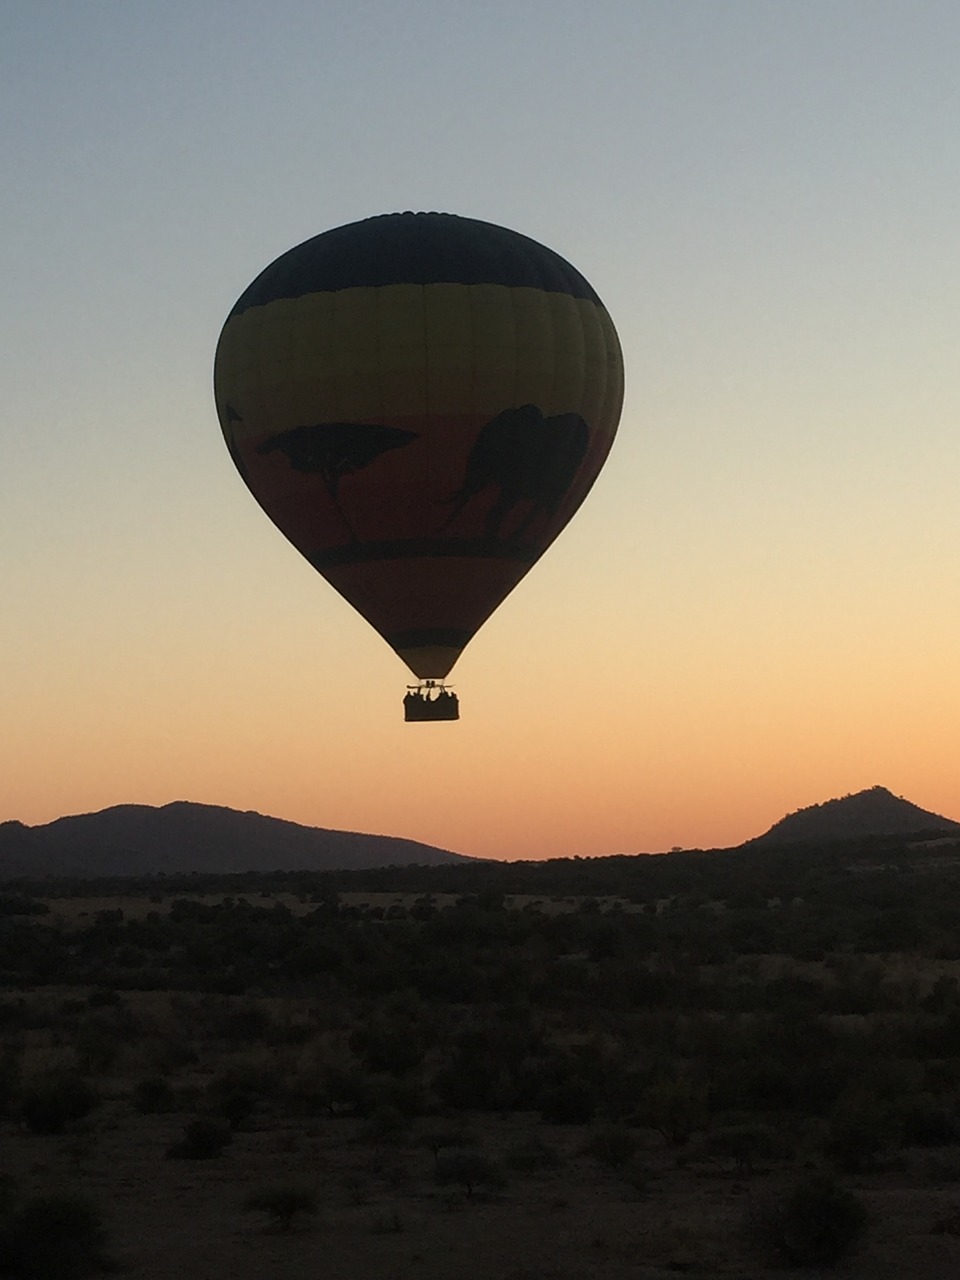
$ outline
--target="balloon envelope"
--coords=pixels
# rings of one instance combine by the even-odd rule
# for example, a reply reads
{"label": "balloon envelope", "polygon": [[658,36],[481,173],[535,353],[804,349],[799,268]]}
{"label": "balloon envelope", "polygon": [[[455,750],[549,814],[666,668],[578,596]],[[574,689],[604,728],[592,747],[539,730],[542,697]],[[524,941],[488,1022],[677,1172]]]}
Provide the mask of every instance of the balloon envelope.
{"label": "balloon envelope", "polygon": [[616,331],[598,296],[579,272],[548,248],[503,227],[443,213],[405,213],[375,217],[326,232],[285,253],[262,272],[236,302],[222,331],[215,360],[215,396],[223,433],[239,473],[269,517],[316,569],[365,617],[420,679],[443,679],[475,632],[551,543],[585,498],[610,449],[623,403],[623,367]]}

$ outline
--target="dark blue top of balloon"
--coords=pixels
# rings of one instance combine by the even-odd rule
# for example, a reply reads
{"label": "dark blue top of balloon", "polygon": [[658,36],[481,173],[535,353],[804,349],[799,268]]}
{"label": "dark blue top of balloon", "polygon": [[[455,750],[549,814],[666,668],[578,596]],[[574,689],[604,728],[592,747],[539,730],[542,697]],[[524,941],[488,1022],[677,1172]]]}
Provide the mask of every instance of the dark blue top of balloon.
{"label": "dark blue top of balloon", "polygon": [[450,214],[404,212],[373,217],[324,232],[281,255],[257,277],[239,298],[230,315],[280,299],[359,287],[431,283],[496,284],[512,287],[528,287],[600,302],[596,293],[582,275],[558,254],[528,237],[498,225]]}

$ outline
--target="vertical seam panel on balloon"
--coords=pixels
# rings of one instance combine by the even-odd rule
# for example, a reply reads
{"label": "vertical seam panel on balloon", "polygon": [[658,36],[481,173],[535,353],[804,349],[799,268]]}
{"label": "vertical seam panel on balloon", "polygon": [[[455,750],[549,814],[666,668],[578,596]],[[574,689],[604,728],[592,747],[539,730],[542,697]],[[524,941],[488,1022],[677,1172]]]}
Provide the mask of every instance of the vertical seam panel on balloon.
{"label": "vertical seam panel on balloon", "polygon": [[336,408],[332,417],[332,421],[341,421],[343,417],[342,406],[343,402],[342,393],[344,382],[344,377],[342,369],[343,358],[342,327],[342,306],[337,303],[344,291],[334,289],[332,298],[331,313],[331,349],[336,358],[333,364],[335,371],[333,382],[332,406]]}
{"label": "vertical seam panel on balloon", "polygon": [[[580,374],[578,404],[581,418],[586,421],[583,411],[587,406],[586,401],[589,387],[588,368],[589,345],[587,329],[584,319],[584,303],[580,298],[574,297],[577,320],[577,330],[580,342],[579,354],[580,362]],[[585,480],[581,475],[579,486],[582,492],[581,503],[592,485],[592,479]],[[592,433],[597,429],[587,421],[588,437],[587,447],[581,468],[589,455]]]}
{"label": "vertical seam panel on balloon", "polygon": [[614,409],[618,420],[621,412],[625,386],[622,353],[618,335],[609,314],[604,308],[606,320],[606,334],[607,360],[604,367],[608,370],[612,367],[615,373],[615,378],[608,378],[608,382],[611,386],[611,403],[605,403],[606,418],[611,424],[608,430],[612,436]]}
{"label": "vertical seam panel on balloon", "polygon": [[599,334],[597,367],[600,386],[598,401],[598,429],[604,433],[608,433],[609,415],[609,407],[607,401],[610,380],[609,375],[609,354],[606,330],[600,310],[595,306],[596,316]]}
{"label": "vertical seam panel on balloon", "polygon": [[385,416],[385,406],[383,396],[383,371],[381,363],[382,344],[381,339],[381,329],[383,318],[384,291],[385,287],[381,285],[375,292],[376,302],[376,314],[374,328],[374,341],[375,351],[374,362],[376,370],[377,388],[377,401],[379,408],[379,418],[382,423]]}
{"label": "vertical seam panel on balloon", "polygon": [[[291,398],[295,404],[302,396],[302,382],[293,376],[296,372],[296,363],[298,350],[303,344],[296,342],[298,323],[298,311],[302,312],[304,308],[304,298],[290,299],[287,308],[284,329],[284,340],[277,358],[276,369],[283,385],[292,387]],[[298,410],[295,420],[303,421]],[[302,326],[302,316],[298,324]]]}
{"label": "vertical seam panel on balloon", "polygon": [[273,420],[267,406],[268,398],[262,393],[265,385],[264,350],[264,332],[267,327],[267,314],[270,303],[257,308],[251,338],[251,344],[255,357],[252,362],[256,371],[255,392],[256,413],[260,427],[268,434],[272,434]]}
{"label": "vertical seam panel on balloon", "polygon": [[476,351],[477,347],[476,336],[477,330],[476,313],[476,292],[480,285],[467,285],[467,311],[469,319],[469,357],[470,379],[470,393],[469,402],[471,414],[475,416],[478,412],[477,395],[477,364]]}
{"label": "vertical seam panel on balloon", "polygon": [[545,408],[548,417],[552,410],[555,400],[557,385],[557,334],[556,325],[551,298],[551,292],[544,280],[544,275],[538,272],[541,283],[540,287],[545,291],[546,309],[551,338],[550,351],[552,372],[550,379],[550,392],[548,404]]}
{"label": "vertical seam panel on balloon", "polygon": [[599,435],[609,435],[609,407],[608,398],[611,380],[609,376],[610,360],[606,329],[603,322],[602,307],[593,303],[597,326],[597,359],[596,364],[598,388],[597,403],[597,429]]}
{"label": "vertical seam panel on balloon", "polygon": [[578,304],[585,337],[585,353],[584,390],[582,414],[593,431],[598,435],[602,433],[603,390],[598,371],[605,360],[602,330],[595,305],[589,299],[579,299]]}
{"label": "vertical seam panel on balloon", "polygon": [[517,297],[518,290],[514,287],[509,289],[513,322],[513,343],[512,360],[513,370],[510,408],[517,408],[520,358],[519,343],[519,331]]}
{"label": "vertical seam panel on balloon", "polygon": [[514,249],[512,264],[515,268],[517,258],[520,263],[520,270],[515,273],[518,282],[509,287],[510,309],[512,320],[512,348],[510,355],[512,370],[512,378],[509,404],[502,407],[514,409],[519,407],[519,390],[521,357],[520,348],[520,330],[518,296],[525,282],[524,263],[525,255],[521,247],[510,246]]}
{"label": "vertical seam panel on balloon", "polygon": [[[430,349],[427,326],[426,284],[422,281],[419,285],[421,330],[422,338],[423,383],[423,416],[421,427],[426,423],[428,430],[432,428],[431,382],[430,375]],[[429,492],[434,493],[434,452],[432,448],[427,455],[427,483]]]}
{"label": "vertical seam panel on balloon", "polygon": [[579,369],[579,382],[577,398],[578,411],[582,411],[586,394],[587,376],[587,340],[580,300],[573,295],[573,304],[576,316],[575,332],[579,334],[579,347],[578,351]]}

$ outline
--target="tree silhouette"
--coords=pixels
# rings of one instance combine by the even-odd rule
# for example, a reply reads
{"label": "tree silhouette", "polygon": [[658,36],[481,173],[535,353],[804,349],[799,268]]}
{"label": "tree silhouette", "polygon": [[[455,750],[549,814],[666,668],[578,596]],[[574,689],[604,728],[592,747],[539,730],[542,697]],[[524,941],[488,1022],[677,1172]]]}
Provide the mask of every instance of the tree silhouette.
{"label": "tree silhouette", "polygon": [[279,449],[284,453],[293,469],[305,473],[319,473],[343,521],[353,538],[358,539],[339,502],[338,491],[341,478],[367,467],[385,452],[406,446],[416,438],[416,433],[376,423],[333,422],[298,426],[279,433],[258,446],[257,452],[264,455]]}

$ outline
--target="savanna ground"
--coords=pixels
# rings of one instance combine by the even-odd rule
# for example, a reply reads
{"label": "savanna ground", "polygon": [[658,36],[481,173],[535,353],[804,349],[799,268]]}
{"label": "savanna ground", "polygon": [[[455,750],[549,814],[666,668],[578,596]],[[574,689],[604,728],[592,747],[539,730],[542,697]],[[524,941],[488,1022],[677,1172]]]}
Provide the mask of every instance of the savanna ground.
{"label": "savanna ground", "polygon": [[[830,1262],[851,1278],[947,1280],[960,1275],[960,889],[952,861],[857,858],[849,850],[812,859],[710,868],[665,857],[639,888],[622,867],[578,865],[593,896],[564,869],[540,868],[480,887],[425,868],[415,891],[398,872],[394,890],[375,877],[240,880],[216,885],[75,885],[52,892],[11,886],[0,921],[0,1153],[8,1203],[56,1193],[85,1196],[102,1218],[109,1259],[133,1280],[284,1278],[568,1280],[666,1276],[763,1277],[792,1264],[795,1276],[821,1276]],[[829,1219],[838,1196],[852,1197],[865,1217],[836,1258],[817,1259],[816,1227]],[[784,1217],[797,1187],[818,1179],[822,1197],[806,1216]]]}

